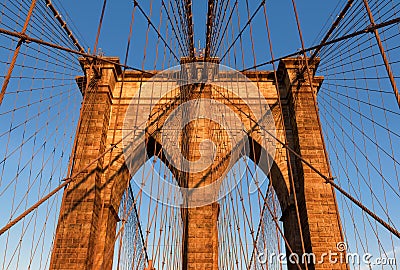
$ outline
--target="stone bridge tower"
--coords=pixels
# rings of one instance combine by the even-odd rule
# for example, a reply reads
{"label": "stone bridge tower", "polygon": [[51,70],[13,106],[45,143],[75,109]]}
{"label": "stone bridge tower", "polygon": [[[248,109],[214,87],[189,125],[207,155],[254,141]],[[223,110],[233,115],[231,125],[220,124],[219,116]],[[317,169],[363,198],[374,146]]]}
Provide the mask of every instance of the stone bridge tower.
{"label": "stone bridge tower", "polygon": [[[81,117],[76,137],[76,149],[73,154],[72,175],[81,172],[65,190],[49,269],[111,269],[119,207],[123,193],[132,175],[132,170],[128,170],[121,146],[103,155],[106,149],[120,141],[122,137],[122,124],[129,104],[143,81],[149,80],[152,76],[135,71],[127,71],[124,75],[119,65],[112,64],[120,59],[108,57],[97,69],[90,69],[91,63],[85,59],[79,59],[86,76],[78,79],[84,99]],[[339,216],[334,191],[323,179],[292,155],[288,164],[285,148],[277,144],[270,175],[280,203],[285,237],[293,250],[301,256],[303,248],[308,252],[313,252],[318,259],[323,253],[336,250],[336,243],[343,241]],[[260,92],[267,101],[275,121],[276,137],[286,143],[325,175],[329,175],[329,165],[327,161],[315,99],[323,78],[314,76],[310,87],[307,80],[298,77],[298,72],[304,65],[304,58],[289,58],[281,61],[278,70],[279,96],[273,72],[261,71],[243,73],[251,80],[256,82]],[[183,245],[183,269],[218,269],[218,225],[219,206],[216,202],[193,208],[182,207],[182,218],[184,226]],[[220,128],[205,118],[195,124],[185,125],[182,153],[188,160],[198,160],[201,146],[199,142],[207,139]],[[232,154],[233,145],[228,145],[226,150],[219,152],[215,158],[220,163],[212,165],[212,173],[186,173],[169,167],[180,185],[186,187],[200,186],[212,183],[215,177],[227,166],[224,157]],[[235,98],[235,106],[242,108],[241,118],[248,132],[250,147],[249,157],[263,169],[266,161],[260,158],[265,151],[259,141],[256,131],[251,129],[250,113],[246,116],[246,106]],[[200,97],[214,100],[232,107],[232,100],[228,100],[219,92],[207,85],[196,85],[182,90],[177,82],[176,89],[184,93],[184,101]],[[138,158],[144,156],[151,157],[155,152],[162,161],[169,163],[161,150],[160,134],[154,132],[146,137],[146,153],[138,153],[133,166],[137,171],[145,161]],[[156,131],[163,123],[164,119],[156,110],[165,110],[170,99],[165,98],[155,110],[156,118],[147,129]],[[319,264],[310,263],[307,269],[347,269],[345,264],[331,264],[327,261]],[[299,223],[294,202],[294,192],[297,198],[300,222]],[[216,144],[224,144],[224,136],[220,136]],[[292,168],[293,187],[290,180],[289,164]],[[313,71],[318,66],[316,62],[310,64]],[[288,269],[299,269],[295,265],[289,264]],[[208,59],[215,62],[219,59]],[[304,242],[300,237],[301,230]]]}

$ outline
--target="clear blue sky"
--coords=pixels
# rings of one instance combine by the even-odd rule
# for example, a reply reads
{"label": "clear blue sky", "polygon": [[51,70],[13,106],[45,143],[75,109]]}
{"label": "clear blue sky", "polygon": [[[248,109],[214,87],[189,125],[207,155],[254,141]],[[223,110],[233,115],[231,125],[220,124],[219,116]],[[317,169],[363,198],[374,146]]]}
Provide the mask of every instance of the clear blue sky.
{"label": "clear blue sky", "polygon": [[[99,47],[109,56],[119,56],[123,59],[129,30],[129,24],[133,6],[132,1],[120,1],[116,2],[108,1]],[[291,1],[267,1],[267,6],[274,49],[276,57],[292,53],[301,47],[298,35]],[[85,1],[71,0],[62,3],[76,26],[87,42],[86,46],[93,47],[102,4],[101,0],[89,0]],[[299,14],[306,46],[312,45],[319,32],[329,18],[338,1],[297,1]],[[135,23],[133,31],[133,38],[129,62],[132,66],[140,66],[143,55],[143,48],[147,24],[146,24],[142,15],[137,11],[135,17]],[[256,54],[259,62],[269,59],[268,46],[266,39],[264,16],[261,9],[254,20],[253,29],[256,46]],[[195,37],[195,45],[198,46],[198,40],[204,47],[205,37],[205,30],[207,7],[207,1],[198,1],[193,1],[193,9]],[[153,1],[153,8],[152,21],[158,27],[160,1]],[[247,16],[244,1],[239,1],[241,26],[247,22]],[[148,15],[149,13],[150,1],[138,1]],[[250,1],[251,15],[257,7],[260,1]],[[150,38],[154,37],[154,30],[150,29],[150,35],[149,50],[154,47],[154,38],[152,43]],[[235,11],[232,23],[237,24],[237,16]],[[245,50],[251,50],[248,43],[245,43]],[[149,51],[149,57],[153,54]],[[248,64],[252,64],[251,58]]]}

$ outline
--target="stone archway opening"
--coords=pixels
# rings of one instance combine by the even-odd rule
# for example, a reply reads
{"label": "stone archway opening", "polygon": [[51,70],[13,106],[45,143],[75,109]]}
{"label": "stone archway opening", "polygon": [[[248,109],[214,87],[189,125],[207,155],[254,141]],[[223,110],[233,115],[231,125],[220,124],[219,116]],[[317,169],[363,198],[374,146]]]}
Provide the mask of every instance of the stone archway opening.
{"label": "stone archway opening", "polygon": [[[137,170],[164,145],[154,137],[147,137],[140,133],[145,147],[132,149],[128,161],[123,147],[114,149],[80,174],[77,178],[65,191],[52,256],[50,269],[112,269],[112,260],[107,255],[115,240],[116,225],[119,220],[118,211],[123,194],[131,178],[132,172]],[[277,143],[273,163],[268,157],[268,149],[264,147],[259,135],[262,129],[254,130],[248,127],[244,130],[252,130],[249,137],[250,151],[249,158],[263,169],[272,164],[271,178],[281,206],[284,232],[292,251],[300,254],[304,252],[314,252],[318,256],[327,251],[335,249],[337,243],[342,241],[334,191],[316,174],[292,156],[289,163],[284,148]],[[323,78],[315,77],[311,86],[297,77],[303,58],[289,58],[281,61],[278,67],[280,100],[278,101],[277,86],[272,72],[261,71],[245,73],[247,79],[256,83],[258,91],[252,100],[258,102],[260,97],[264,98],[271,109],[271,116],[276,127],[276,137],[285,142],[323,173],[328,174],[328,162],[325,155],[318,117],[318,109],[313,101]],[[77,146],[75,151],[73,172],[78,172],[93,160],[99,157],[109,145],[113,145],[124,137],[123,121],[132,98],[140,91],[144,81],[151,81],[151,76],[134,71],[130,71],[125,74],[122,88],[122,72],[119,66],[106,62],[99,67],[100,79],[95,85],[95,91],[83,92],[86,97],[77,138]],[[215,202],[192,208],[184,208],[181,215],[183,221],[182,238],[182,268],[218,269],[219,252],[218,247],[218,219],[221,205]],[[227,98],[211,87],[206,87],[200,82],[191,92],[183,91],[185,103],[194,94],[203,99],[217,99],[227,108],[233,108],[234,113],[239,112],[240,123],[250,123],[251,114],[242,112],[247,110],[248,106],[232,95]],[[188,160],[196,160],[201,149],[198,140],[208,139],[209,131],[215,132],[208,120],[201,120],[198,127],[187,126],[187,148],[181,150]],[[225,175],[217,170],[231,168],[227,165],[212,167],[219,173],[203,175],[201,171],[195,172],[180,172],[169,165],[167,156],[157,155],[171,171],[179,184],[190,188],[200,179],[205,183],[212,182],[215,175]],[[92,79],[90,64],[85,59],[81,59],[88,81]],[[202,79],[204,74],[213,77],[219,72],[212,68],[209,73],[203,71],[195,78]],[[263,115],[264,106],[257,106],[251,113]],[[169,87],[173,89],[181,87],[182,80],[175,80]],[[327,264],[315,265],[311,262],[309,269],[325,269]],[[294,207],[293,192],[297,195],[298,208]],[[230,153],[230,148],[220,153],[220,158]],[[155,130],[164,125],[160,122],[154,122]],[[336,264],[337,269],[345,269],[345,264]],[[302,242],[298,237],[300,230],[303,234]],[[313,71],[318,61],[310,64]],[[290,185],[289,176],[293,178],[294,186]],[[288,269],[294,269],[298,266],[289,264]],[[199,230],[198,226],[205,226],[207,230]],[[181,71],[173,71],[170,75],[174,76]],[[114,58],[108,58],[116,63],[120,60]],[[146,101],[147,96],[142,96],[139,100]],[[74,258],[66,263],[65,258]],[[224,142],[225,138],[221,137],[219,142]],[[238,88],[246,92],[247,88]],[[204,112],[208,108],[203,104]],[[158,83],[166,83],[162,79]],[[281,108],[276,104],[283,104]]]}

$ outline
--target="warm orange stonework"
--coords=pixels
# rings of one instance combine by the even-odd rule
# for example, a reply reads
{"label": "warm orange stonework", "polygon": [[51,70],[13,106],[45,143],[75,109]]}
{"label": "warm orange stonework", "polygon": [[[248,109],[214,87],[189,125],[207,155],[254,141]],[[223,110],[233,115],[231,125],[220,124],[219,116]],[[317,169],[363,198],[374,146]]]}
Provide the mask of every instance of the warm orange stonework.
{"label": "warm orange stonework", "polygon": [[[117,222],[119,222],[118,211],[123,192],[132,177],[125,164],[121,148],[115,148],[78,176],[65,190],[51,260],[50,269],[112,269],[112,263]],[[245,72],[246,76],[257,83],[260,91],[271,107],[276,127],[276,136],[282,141],[287,141],[288,145],[325,175],[329,175],[329,167],[326,157],[315,98],[323,78],[314,76],[312,88],[306,79],[297,78],[297,74],[304,64],[304,58],[291,58],[280,61],[278,72],[279,87],[283,116],[278,105],[278,98],[273,72],[260,71],[254,72]],[[90,73],[89,64],[84,58],[80,60],[85,73],[85,78],[78,78],[84,97],[83,109],[76,139],[76,150],[74,154],[72,174],[79,172],[99,156],[111,145],[120,140],[122,133],[122,123],[128,105],[138,88],[140,80],[147,80],[151,77],[135,71],[127,71],[120,99],[122,72],[119,66],[104,62],[100,64],[98,82],[84,92],[86,79],[93,83],[94,75]],[[291,165],[306,252],[312,252],[319,258],[323,253],[336,250],[336,244],[343,240],[337,206],[333,190],[323,179],[291,154]],[[219,203],[215,203],[195,208],[182,208],[182,220],[184,225],[183,246],[183,269],[218,270],[218,227]],[[294,252],[302,255],[302,246],[290,180],[285,148],[278,144],[270,176],[281,206],[284,233]],[[188,160],[195,160],[199,153],[197,141],[210,138],[219,128],[210,121],[202,120],[195,126],[190,124],[186,127],[184,139],[187,146],[182,152]],[[218,167],[214,167],[211,175],[184,173],[171,170],[180,185],[188,187],[210,183],[225,169],[224,160]],[[249,157],[263,169],[263,161],[259,159],[263,151],[256,131],[249,136],[251,145]],[[207,85],[201,92],[202,97],[215,99],[229,106],[233,106]],[[326,262],[318,265],[309,264],[307,269],[347,269],[345,264],[330,264]],[[156,153],[155,148],[161,147],[157,133],[152,137],[147,139],[148,154]],[[198,89],[185,96],[190,100]],[[222,156],[229,155],[229,146],[227,151],[218,154]],[[298,269],[295,265],[288,264],[288,269]],[[119,58],[106,58],[111,61],[119,62]],[[313,69],[317,63],[309,63]],[[143,164],[135,164],[138,170]],[[244,124],[250,130],[250,123]],[[161,153],[159,159],[165,160]]]}

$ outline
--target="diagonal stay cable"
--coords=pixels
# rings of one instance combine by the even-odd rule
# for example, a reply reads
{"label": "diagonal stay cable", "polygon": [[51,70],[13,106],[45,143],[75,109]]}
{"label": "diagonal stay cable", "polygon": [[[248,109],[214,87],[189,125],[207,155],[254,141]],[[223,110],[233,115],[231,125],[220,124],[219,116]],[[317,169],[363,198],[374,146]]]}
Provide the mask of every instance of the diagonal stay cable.
{"label": "diagonal stay cable", "polygon": [[[227,32],[228,28],[233,16],[233,14],[236,8],[238,8],[238,0],[236,0],[234,3],[233,7],[231,9],[230,14],[228,18],[223,31],[222,32],[221,38],[219,38],[219,37],[219,33],[221,29],[219,29],[218,34],[217,40],[216,41],[216,50],[213,45],[213,49],[212,54],[215,55],[219,52],[222,42]],[[218,40],[218,38],[219,39],[219,43]],[[221,26],[222,28],[222,25]]]}
{"label": "diagonal stay cable", "polygon": [[138,226],[138,229],[140,237],[143,247],[146,261],[149,262],[149,258],[146,245],[144,240],[142,227],[140,221],[139,223],[140,218],[138,214],[137,206],[136,203],[132,187],[130,182],[129,184],[128,190],[129,192],[130,197],[131,195],[134,214],[136,218]]}
{"label": "diagonal stay cable", "polygon": [[182,53],[186,52],[185,51],[183,47],[184,46],[181,42],[181,38],[178,37],[177,31],[174,24],[173,23],[172,19],[168,11],[165,3],[164,0],[162,0],[161,3],[167,16],[167,18],[171,26],[173,32],[175,36],[177,41],[178,41],[178,45]]}
{"label": "diagonal stay cable", "polygon": [[77,39],[67,25],[67,23],[62,19],[60,14],[54,6],[51,1],[52,0],[46,0],[46,5],[52,12],[54,16],[57,20],[68,36],[79,51],[84,52],[85,52],[84,48],[81,46]]}
{"label": "diagonal stay cable", "polygon": [[0,28],[0,34],[4,34],[10,36],[20,38],[24,40],[26,42],[32,42],[49,47],[57,49],[78,55],[100,61],[112,64],[123,67],[143,73],[150,75],[154,75],[153,73],[146,71],[133,67],[124,65],[98,56],[82,52],[65,47],[39,39],[31,37],[25,34],[22,34],[18,32],[7,30],[3,28]]}
{"label": "diagonal stay cable", "polygon": [[[187,54],[189,54],[188,52],[190,47],[189,42],[189,36],[187,24],[186,16],[185,14],[184,16],[185,11],[185,7],[182,1],[174,0],[175,5],[174,6],[171,0],[168,2],[170,3],[170,7],[174,15],[175,21],[178,28],[178,32],[179,30],[182,38],[182,33],[183,35],[183,39],[182,41],[184,42],[187,49]],[[178,23],[179,21],[179,25],[178,27]]]}
{"label": "diagonal stay cable", "polygon": [[[339,26],[339,24],[345,16],[345,15],[350,8],[352,7],[354,0],[349,0],[346,5],[340,13],[337,18],[333,23],[330,29],[329,29],[324,37],[320,43],[320,45],[323,44],[325,44],[329,39],[333,33],[335,29]],[[309,61],[312,62],[318,54],[323,47],[324,46],[319,46],[312,54],[310,57]],[[306,71],[306,67],[304,67],[301,72],[300,74],[302,74]]]}
{"label": "diagonal stay cable", "polygon": [[[324,179],[326,183],[330,184],[332,186],[370,216],[378,222],[395,236],[400,239],[400,233],[397,229],[386,222],[365,206],[358,200],[334,182],[334,179],[325,175],[316,168],[308,161],[303,158],[300,154],[278,138],[263,126],[258,125],[258,122],[249,116],[250,121],[254,122],[254,125],[259,127],[263,130],[283,147],[289,151],[297,158],[306,165],[313,171],[319,175],[320,177]],[[247,116],[247,113],[243,109],[239,107],[231,100],[224,95],[224,94],[217,90],[221,96],[238,109],[242,113]]]}
{"label": "diagonal stay cable", "polygon": [[[6,232],[20,221],[37,208],[65,187],[70,183],[74,181],[76,177],[85,172],[94,164],[99,160],[103,158],[106,154],[112,151],[116,148],[122,143],[125,138],[136,132],[136,130],[132,130],[119,140],[113,144],[95,159],[92,161],[81,170],[69,177],[62,179],[63,183],[61,184],[29,208],[24,211],[24,212],[14,219],[7,223],[4,227],[0,229],[0,236]],[[179,96],[171,102],[174,103],[180,100]],[[147,130],[142,132],[138,135],[144,136],[144,133],[148,132]]]}
{"label": "diagonal stay cable", "polygon": [[259,5],[252,15],[248,20],[234,40],[230,45],[223,55],[220,60],[221,61],[225,58],[228,53],[239,39],[242,35],[243,33],[250,24],[251,22],[257,14],[261,9],[263,6],[265,2],[265,0],[263,0]]}
{"label": "diagonal stay cable", "polygon": [[348,39],[364,34],[368,33],[372,33],[375,29],[378,29],[389,26],[391,25],[400,23],[400,17],[398,17],[393,19],[379,24],[375,24],[374,26],[371,25],[359,31],[354,32],[350,34],[346,35],[340,37],[312,47],[306,48],[304,50],[300,50],[294,53],[292,53],[282,57],[276,58],[274,60],[270,60],[242,70],[241,72],[242,72],[257,68],[279,61],[286,58],[297,56],[306,52],[312,51],[318,49],[319,47],[323,47],[329,45]]}
{"label": "diagonal stay cable", "polygon": [[[109,152],[116,148],[118,144],[115,144],[110,147],[106,150],[99,156],[91,162],[83,169],[69,178],[65,178],[63,183],[61,184],[49,193],[17,217],[4,226],[0,231],[0,235],[1,235],[7,231],[25,217],[37,208],[46,201],[65,187],[70,183],[81,173],[85,171],[102,158]],[[123,141],[121,139],[119,143]]]}
{"label": "diagonal stay cable", "polygon": [[221,31],[225,21],[226,15],[228,15],[228,8],[231,0],[227,0],[225,5],[220,4],[222,5],[221,6],[216,17],[217,18],[216,21],[214,29],[214,33],[212,34],[214,38],[213,39],[211,48],[212,48],[211,53],[212,55],[219,38],[219,37],[222,32],[223,31]]}
{"label": "diagonal stay cable", "polygon": [[180,41],[184,43],[185,45],[186,51],[184,54],[190,55],[188,54],[190,45],[189,44],[189,40],[188,35],[189,37],[186,21],[183,17],[183,11],[185,8],[183,5],[182,1],[174,0],[175,5],[171,0],[169,0],[169,4],[168,9],[169,7],[169,12],[172,11],[175,23],[176,26],[180,35]]}
{"label": "diagonal stay cable", "polygon": [[[10,63],[7,74],[6,75],[2,84],[0,95],[0,105],[1,105],[5,94],[15,66],[21,47],[21,46],[24,42],[24,39],[20,38],[14,51],[13,56]],[[30,7],[23,26],[22,31],[21,29],[21,34],[25,34],[28,28],[30,20],[31,20],[33,12],[36,6],[37,0],[33,0],[30,5]]]}
{"label": "diagonal stay cable", "polygon": [[[385,65],[386,70],[392,87],[399,107],[400,109],[400,95],[394,75],[385,50],[379,33],[377,29],[374,29],[373,32],[375,36],[376,42],[378,46],[382,59]],[[367,14],[370,22],[373,27],[375,24],[375,20],[367,0],[363,0],[363,2],[367,11]]]}
{"label": "diagonal stay cable", "polygon": [[140,5],[138,1],[134,0],[134,5],[138,7],[139,10],[145,18],[150,26],[151,26],[158,36],[162,41],[164,44],[169,50],[176,60],[179,61],[179,59],[175,53],[169,45],[164,38],[160,33],[157,28],[153,23],[146,13],[145,12]]}

